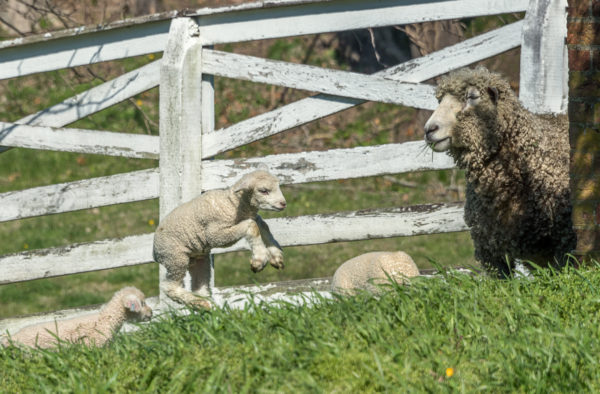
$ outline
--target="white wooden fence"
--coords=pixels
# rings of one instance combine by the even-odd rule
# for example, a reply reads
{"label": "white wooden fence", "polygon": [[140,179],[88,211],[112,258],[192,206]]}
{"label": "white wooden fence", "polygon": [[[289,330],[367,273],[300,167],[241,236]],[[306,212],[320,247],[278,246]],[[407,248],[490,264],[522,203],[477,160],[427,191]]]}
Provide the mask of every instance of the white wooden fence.
{"label": "white wooden fence", "polygon": [[[566,112],[566,0],[358,0],[336,1],[310,0],[266,0],[232,7],[163,14],[129,20],[104,27],[79,28],[22,39],[0,42],[0,79],[8,78],[164,51],[163,58],[13,123],[0,122],[0,145],[160,160],[158,168],[0,194],[0,222],[121,203],[159,198],[161,219],[174,207],[204,191],[229,186],[243,174],[264,163],[287,184],[453,168],[453,162],[444,154],[420,155],[421,142],[274,155],[241,160],[206,160],[212,156],[349,108],[368,100],[432,109],[436,106],[434,87],[421,82],[506,51],[521,46],[521,97],[528,107],[537,112]],[[364,75],[211,50],[217,44],[430,21],[527,11],[525,19],[505,26],[428,55],[370,75]],[[461,204],[436,204],[423,206],[273,219],[267,222],[283,246],[318,244],[332,242],[466,230]],[[56,248],[0,256],[0,284],[79,273],[152,262],[152,233]],[[313,91],[320,93],[219,130],[214,130],[214,75]],[[64,126],[151,88],[160,85],[160,137],[68,128]],[[2,331],[22,325],[25,320],[6,320]],[[240,242],[232,247],[213,252],[218,253],[243,249],[247,246]]]}

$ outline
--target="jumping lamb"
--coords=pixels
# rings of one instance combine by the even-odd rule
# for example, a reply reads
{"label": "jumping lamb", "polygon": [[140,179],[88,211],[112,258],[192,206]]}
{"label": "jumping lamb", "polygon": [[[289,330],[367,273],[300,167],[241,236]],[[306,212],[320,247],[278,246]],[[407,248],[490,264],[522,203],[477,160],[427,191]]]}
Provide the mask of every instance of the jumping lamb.
{"label": "jumping lamb", "polygon": [[252,251],[251,268],[255,273],[261,271],[268,262],[277,269],[283,269],[283,254],[281,248],[272,235],[267,225],[258,214],[258,210],[282,211],[286,206],[286,201],[280,189],[278,179],[267,171],[257,170],[244,176],[231,187],[227,189],[209,191],[176,208],[163,219],[155,232],[153,249],[154,259],[166,268],[166,279],[162,284],[162,289],[167,296],[176,302],[211,309],[211,302],[205,298],[210,296],[208,278],[201,278],[200,283],[192,283],[192,292],[185,289],[182,284],[186,272],[201,269],[210,263],[208,256],[212,248],[230,246],[242,238],[246,239]]}
{"label": "jumping lamb", "polygon": [[519,101],[506,80],[482,67],[456,71],[440,81],[436,95],[440,104],[425,125],[425,140],[434,151],[447,151],[454,159],[458,167],[465,170],[466,184],[465,222],[470,227],[475,249],[475,258],[489,271],[504,277],[511,274],[516,260],[530,261],[540,266],[561,266],[567,262],[566,253],[570,253],[576,246],[576,237],[572,227],[569,181],[569,154],[568,123],[566,116],[536,115],[525,109]]}
{"label": "jumping lamb", "polygon": [[354,294],[356,290],[365,290],[374,293],[379,293],[379,285],[390,283],[390,278],[398,283],[405,283],[408,278],[414,277],[419,275],[419,271],[413,260],[409,255],[402,251],[392,252],[384,252],[380,251],[362,254],[344,262],[336,271],[332,280],[332,291],[342,294]]}
{"label": "jumping lamb", "polygon": [[145,302],[145,295],[135,287],[125,287],[114,294],[111,300],[102,307],[99,312],[88,315],[65,320],[47,322],[28,326],[23,328],[3,341],[3,346],[8,346],[10,342],[30,347],[49,348],[57,346],[59,342],[80,343],[87,345],[102,346],[113,337],[125,321],[146,321],[152,317],[152,310]]}

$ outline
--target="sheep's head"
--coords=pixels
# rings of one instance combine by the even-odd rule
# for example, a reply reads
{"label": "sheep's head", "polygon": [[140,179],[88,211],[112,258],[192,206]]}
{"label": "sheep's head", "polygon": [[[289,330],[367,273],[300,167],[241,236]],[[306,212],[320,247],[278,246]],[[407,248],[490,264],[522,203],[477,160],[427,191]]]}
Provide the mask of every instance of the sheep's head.
{"label": "sheep's head", "polygon": [[437,89],[436,95],[440,104],[426,123],[424,128],[425,132],[425,140],[435,152],[449,151],[455,158],[468,152],[477,151],[485,155],[490,155],[498,150],[503,137],[499,131],[498,107],[507,96],[515,96],[508,83],[497,74],[490,72],[482,67],[474,69],[463,69],[455,72],[441,79]]}
{"label": "sheep's head", "polygon": [[286,201],[280,189],[279,180],[274,176],[268,172],[263,170],[258,170],[243,176],[233,187],[233,192],[242,199],[248,201],[249,205],[255,209],[259,210],[280,211],[286,207]]}
{"label": "sheep's head", "polygon": [[146,303],[144,294],[138,289],[134,287],[127,287],[120,290],[122,304],[127,314],[128,320],[133,320],[148,321],[152,316],[152,309]]}

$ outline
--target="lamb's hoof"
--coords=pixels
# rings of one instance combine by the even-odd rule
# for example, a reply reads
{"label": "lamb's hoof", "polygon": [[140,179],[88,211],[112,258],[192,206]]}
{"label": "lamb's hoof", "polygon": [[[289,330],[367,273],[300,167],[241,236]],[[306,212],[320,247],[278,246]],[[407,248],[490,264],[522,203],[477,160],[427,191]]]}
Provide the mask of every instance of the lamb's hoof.
{"label": "lamb's hoof", "polygon": [[251,262],[251,270],[255,273],[259,272],[263,270],[267,263],[267,261],[266,260],[252,259]]}
{"label": "lamb's hoof", "polygon": [[272,266],[277,269],[283,269],[284,267],[283,258],[279,258],[281,259],[271,259],[270,262],[271,266]]}
{"label": "lamb's hoof", "polygon": [[203,297],[197,297],[197,298],[188,302],[188,305],[192,307],[209,310],[213,309],[214,307],[213,303],[207,299]]}
{"label": "lamb's hoof", "polygon": [[284,268],[283,259],[283,255],[282,251],[278,248],[274,247],[269,247],[268,249],[270,257],[270,263],[274,268],[278,269],[282,269]]}

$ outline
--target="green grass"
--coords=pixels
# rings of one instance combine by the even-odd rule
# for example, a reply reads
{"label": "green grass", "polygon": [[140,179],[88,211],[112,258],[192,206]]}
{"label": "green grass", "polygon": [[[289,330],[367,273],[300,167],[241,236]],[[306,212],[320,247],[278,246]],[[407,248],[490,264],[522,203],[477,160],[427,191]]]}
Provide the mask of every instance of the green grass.
{"label": "green grass", "polygon": [[600,387],[600,362],[597,356],[600,351],[600,271],[596,269],[575,271],[568,269],[561,273],[542,272],[534,279],[497,280],[463,274],[447,274],[434,278],[417,278],[409,287],[395,287],[378,299],[365,295],[335,300],[324,300],[312,307],[299,307],[289,304],[263,305],[244,310],[221,309],[184,316],[166,316],[165,320],[148,325],[132,335],[121,335],[106,348],[64,347],[57,351],[0,350],[0,383],[3,391],[152,392],[422,392],[482,391],[503,392],[596,392]]}

